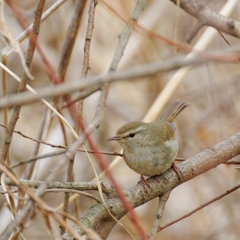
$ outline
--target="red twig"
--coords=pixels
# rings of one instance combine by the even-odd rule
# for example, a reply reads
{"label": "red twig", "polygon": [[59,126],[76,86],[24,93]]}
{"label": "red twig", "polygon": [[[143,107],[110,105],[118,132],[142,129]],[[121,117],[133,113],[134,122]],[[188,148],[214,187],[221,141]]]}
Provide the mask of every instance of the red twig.
{"label": "red twig", "polygon": [[205,203],[201,205],[197,208],[188,213],[181,217],[169,223],[164,226],[159,228],[158,231],[160,231],[180,221],[183,219],[184,219],[190,216],[201,209],[222,198],[227,195],[231,193],[239,188],[240,188],[240,184],[226,191],[225,193],[218,196]]}

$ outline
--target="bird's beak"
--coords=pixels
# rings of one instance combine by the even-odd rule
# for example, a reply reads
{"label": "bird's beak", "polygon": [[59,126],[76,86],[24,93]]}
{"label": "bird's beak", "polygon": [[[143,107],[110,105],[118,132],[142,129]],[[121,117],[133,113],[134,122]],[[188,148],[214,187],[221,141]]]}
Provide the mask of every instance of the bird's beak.
{"label": "bird's beak", "polygon": [[117,141],[121,139],[119,136],[115,136],[108,138],[107,141]]}

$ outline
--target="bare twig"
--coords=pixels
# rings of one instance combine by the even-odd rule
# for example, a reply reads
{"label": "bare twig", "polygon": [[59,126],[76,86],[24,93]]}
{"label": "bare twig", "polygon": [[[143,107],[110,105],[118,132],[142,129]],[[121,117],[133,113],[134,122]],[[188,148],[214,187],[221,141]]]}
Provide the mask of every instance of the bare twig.
{"label": "bare twig", "polygon": [[65,40],[62,52],[62,56],[59,64],[58,71],[58,72],[60,79],[64,80],[67,69],[76,38],[78,32],[82,17],[83,12],[85,8],[86,0],[83,1],[79,0],[77,0],[75,6],[75,10],[68,29],[66,36],[67,36]]}
{"label": "bare twig", "polygon": [[[14,129],[20,113],[21,107],[20,105],[14,107],[13,112],[7,127],[6,133],[4,138],[4,142],[0,155],[0,161],[3,162],[5,161],[8,153],[12,138],[13,131]],[[32,32],[36,38],[38,33],[39,35],[40,27],[40,22],[41,16],[45,2],[45,0],[44,0],[39,1],[39,2],[35,12],[35,16],[33,26]],[[28,68],[30,68],[35,48],[35,44],[31,41],[30,40],[29,44],[26,57],[26,64]],[[21,81],[19,85],[18,92],[20,92],[25,91],[28,80],[28,75],[24,72]]]}
{"label": "bare twig", "polygon": [[[47,185],[47,189],[55,189],[53,188],[59,189],[57,188],[64,189],[71,189],[81,191],[90,190],[97,191],[98,189],[97,183],[95,182],[52,182]],[[113,187],[110,185],[106,183],[102,183],[101,185],[103,193],[105,193],[108,198],[116,197],[116,193]],[[43,183],[42,181],[38,181],[30,180],[19,179],[19,183],[27,186],[30,188],[37,188]],[[4,180],[6,185],[13,186],[18,186],[14,181],[8,178],[5,178]],[[126,190],[125,192],[124,190],[124,194],[127,194]]]}
{"label": "bare twig", "polygon": [[82,74],[81,78],[86,78],[89,70],[90,68],[89,60],[90,54],[90,49],[92,37],[92,35],[94,27],[94,21],[96,5],[98,4],[98,1],[96,0],[91,0],[89,11],[89,15],[87,29],[85,40],[84,49],[84,58],[83,63]]}
{"label": "bare twig", "polygon": [[8,28],[8,27],[4,18],[4,7],[3,0],[0,0],[0,30],[3,37],[4,38],[2,38],[5,44],[6,45],[7,45],[10,51],[12,51],[16,52],[19,56],[24,70],[27,75],[27,77],[33,80],[34,78],[29,69],[29,67],[26,62],[26,60],[22,51],[21,50],[19,43],[17,40],[15,40],[10,31]]}
{"label": "bare twig", "polygon": [[[180,7],[185,11],[198,19],[198,22],[194,29],[187,36],[185,41],[190,42],[196,34],[201,27],[205,25],[210,26],[217,29],[218,30],[239,38],[240,38],[240,22],[237,21],[233,19],[222,15],[214,11],[208,7],[203,3],[197,0],[181,0],[180,3]],[[169,0],[172,2],[176,4],[177,4],[177,0]]]}
{"label": "bare twig", "polygon": [[66,189],[59,188],[55,189],[48,189],[44,192],[65,192],[74,193],[84,196],[91,198],[97,202],[98,203],[102,203],[101,199],[100,199],[93,195],[89,193],[73,189]]}
{"label": "bare twig", "polygon": [[[42,200],[35,194],[29,189],[23,183],[18,180],[12,172],[3,165],[0,162],[0,170],[6,173],[6,175],[10,178],[11,178],[15,185],[16,185],[24,192],[28,194],[31,199],[32,200],[29,200],[17,214],[14,219],[7,227],[4,232],[0,237],[0,240],[4,240],[9,238],[9,237],[17,226],[24,220],[26,216],[30,211],[32,207],[34,201],[40,205],[42,207],[46,209],[50,208],[45,204],[43,200]],[[72,233],[71,234],[78,239],[80,239],[78,235],[71,227],[67,226],[68,231]],[[58,222],[62,225],[66,226],[66,223],[62,223],[64,222],[57,216],[53,214],[53,216],[56,220]]]}
{"label": "bare twig", "polygon": [[[94,230],[87,228],[76,219],[69,215],[70,214],[63,213],[59,213],[60,215],[64,216],[70,220],[78,225],[82,230],[81,229],[81,234],[85,234],[87,238],[87,239],[92,240],[102,240],[102,239]],[[72,236],[70,234],[66,233],[62,236],[62,239],[68,240],[72,240]],[[51,211],[50,209],[40,208],[47,212],[54,217],[55,216],[56,216],[54,211]]]}
{"label": "bare twig", "polygon": [[0,191],[0,194],[5,194],[8,193],[6,194],[12,193],[16,193],[20,190],[15,189],[14,190],[2,191]]}
{"label": "bare twig", "polygon": [[225,193],[218,196],[205,203],[201,205],[197,208],[193,210],[181,217],[163,226],[159,228],[158,227],[158,231],[160,231],[180,221],[183,219],[184,219],[190,216],[196,212],[200,210],[214,202],[215,202],[229,194],[236,190],[240,188],[240,184],[226,191]]}
{"label": "bare twig", "polygon": [[[11,168],[15,168],[33,161],[40,160],[45,158],[49,158],[55,156],[61,155],[65,153],[66,153],[67,150],[67,147],[59,146],[55,146],[58,148],[65,148],[66,150],[57,152],[48,153],[37,156],[34,156],[29,159],[15,163],[11,164]],[[92,150],[89,150],[79,149],[76,151],[85,153],[87,151],[88,153],[95,154],[97,153],[105,155],[118,156],[122,157],[124,155],[121,153],[116,152],[112,152],[100,151],[96,152]],[[234,163],[228,163],[231,164],[240,164],[240,163],[232,162]]]}
{"label": "bare twig", "polygon": [[[48,109],[46,106],[44,109],[44,113],[42,117],[41,123],[38,131],[37,138],[40,139],[42,138],[43,131],[46,119],[46,117]],[[32,174],[33,169],[35,164],[35,161],[31,161],[27,166],[26,170],[25,168],[24,179],[30,179]],[[35,143],[31,156],[31,158],[37,155],[40,147],[40,142],[35,141]]]}
{"label": "bare twig", "polygon": [[[101,86],[94,86],[92,87],[87,89],[83,91],[80,91],[77,95],[72,98],[72,100],[71,104],[72,104],[81,99],[87,98],[87,97],[96,92],[100,90],[101,90]],[[62,108],[65,108],[69,106],[68,104],[63,104]]]}
{"label": "bare twig", "polygon": [[[64,3],[68,0],[59,0],[57,1],[42,14],[41,22],[43,22],[45,20],[53,13]],[[23,31],[16,39],[18,42],[22,42],[28,35],[30,30],[32,29],[33,25],[32,23],[28,28]],[[5,52],[7,49],[5,48],[1,50],[1,52]]]}
{"label": "bare twig", "polygon": [[155,214],[154,220],[151,231],[149,235],[150,236],[150,240],[154,240],[156,237],[157,232],[159,227],[160,227],[160,223],[163,213],[166,203],[170,195],[171,191],[169,191],[167,192],[161,196],[159,196],[159,201],[156,213]]}
{"label": "bare twig", "polygon": [[[48,153],[38,156],[32,156],[30,159],[16,163],[12,164],[10,168],[14,168],[20,166],[20,165],[28,163],[32,161],[38,160],[38,159],[50,157],[63,154],[67,151],[66,150],[64,151],[49,153]],[[61,145],[57,145],[50,143],[46,142],[42,140],[35,139],[26,135],[19,131],[15,131],[15,129],[13,132],[18,134],[25,138],[41,144],[47,145],[53,148],[59,148],[66,149],[69,148]],[[121,153],[116,152],[100,151],[96,152],[92,150],[87,150],[87,152],[92,154],[99,153],[106,155],[117,156],[121,156],[122,158],[123,154]],[[85,152],[85,150],[83,149],[79,149],[76,151],[81,152]],[[7,128],[7,127],[1,124],[0,123],[0,127],[2,127]],[[182,161],[179,158],[175,160],[177,160]]]}
{"label": "bare twig", "polygon": [[[91,0],[89,11],[88,13],[89,13],[87,28],[85,39],[84,50],[83,66],[82,68],[81,81],[84,81],[87,76],[90,69],[90,65],[89,61],[90,57],[90,49],[92,37],[92,35],[94,27],[94,22],[96,6],[97,6],[98,2],[97,0]],[[82,117],[83,111],[83,99],[81,99],[78,103],[77,107],[78,111],[78,116]],[[81,91],[80,92],[81,94]]]}
{"label": "bare twig", "polygon": [[[7,75],[6,77],[6,72],[3,68],[2,70],[2,92],[1,90],[2,96],[7,96],[7,86],[6,79]],[[7,126],[8,120],[8,108],[4,108],[3,111],[3,122],[5,126]],[[3,64],[6,66],[7,60],[6,56],[4,53],[1,58]],[[8,155],[6,161],[6,162],[9,167],[10,162],[9,159]]]}
{"label": "bare twig", "polygon": [[[62,54],[58,68],[58,73],[60,77],[61,80],[64,81],[67,69],[68,69],[70,59],[77,35],[82,18],[83,12],[85,8],[86,2],[86,0],[82,1],[81,0],[77,0],[75,4],[75,10],[70,23],[68,29],[64,43],[63,49],[62,50]],[[67,173],[67,181],[73,181],[74,177],[73,174],[74,156],[69,160],[68,164]],[[64,205],[63,210],[66,214],[68,211],[69,200],[69,196],[70,196],[68,192],[66,192],[64,198]],[[65,230],[66,229],[62,228],[60,230],[61,235],[64,234]],[[78,126],[79,125],[75,124],[74,130],[76,131]],[[78,116],[78,112],[76,115],[75,113],[75,118],[79,117]],[[65,221],[66,220],[65,216],[63,216],[63,220]],[[65,101],[68,103],[70,101]],[[76,138],[73,138],[73,142],[74,140]],[[65,99],[66,100],[66,96]]]}
{"label": "bare twig", "polygon": [[12,169],[20,166],[26,164],[31,163],[29,162],[40,160],[45,158],[49,158],[54,156],[58,156],[63,154],[66,153],[66,150],[63,151],[55,152],[43,154],[38,156],[32,157],[29,159],[25,160],[15,163],[14,163],[10,166]]}
{"label": "bare twig", "polygon": [[182,50],[188,52],[192,51],[192,46],[185,44],[176,42],[166,37],[148,29],[139,24],[135,21],[129,21],[129,19],[125,16],[121,15],[118,10],[117,10],[108,3],[103,0],[100,1],[107,7],[107,8],[124,22],[129,25],[136,30],[147,36],[152,39],[156,39],[165,43],[176,48],[177,49]]}
{"label": "bare twig", "polygon": [[[93,195],[86,192],[81,191],[73,189],[67,189],[58,188],[54,189],[46,189],[45,192],[50,192],[54,193],[63,192],[75,193],[81,195],[91,198],[97,202],[99,203],[103,202],[100,199]],[[15,189],[14,190],[2,191],[0,191],[0,194],[4,194],[15,193],[19,192],[19,190]]]}
{"label": "bare twig", "polygon": [[149,76],[174,70],[187,66],[192,65],[202,64],[208,62],[226,62],[224,63],[237,62],[238,60],[239,54],[227,54],[233,50],[237,51],[237,48],[233,48],[227,52],[223,53],[225,51],[221,48],[221,53],[201,54],[194,57],[190,59],[186,59],[185,57],[176,57],[172,59],[166,60],[129,68],[124,70],[121,70],[117,72],[111,72],[104,76],[90,77],[86,78],[85,82],[74,81],[55,86],[54,88],[45,87],[38,91],[36,95],[27,92],[25,93],[20,93],[16,96],[15,94],[0,98],[0,109],[7,107],[13,106],[15,104],[20,104],[22,105],[35,102],[43,98],[60,96],[64,94],[93,87],[94,86],[99,86],[106,83],[126,79],[138,79],[142,77]]}

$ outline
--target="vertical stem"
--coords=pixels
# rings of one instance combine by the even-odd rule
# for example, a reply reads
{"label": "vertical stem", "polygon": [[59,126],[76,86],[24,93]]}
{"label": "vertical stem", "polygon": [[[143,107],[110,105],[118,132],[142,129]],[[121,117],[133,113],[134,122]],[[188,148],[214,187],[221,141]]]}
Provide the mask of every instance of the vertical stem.
{"label": "vertical stem", "polygon": [[[20,105],[18,106],[14,106],[10,120],[7,126],[6,131],[4,138],[4,142],[0,154],[0,160],[1,162],[5,162],[7,158],[9,151],[10,146],[12,139],[13,132],[21,111],[21,107]],[[45,4],[45,0],[39,0],[37,7],[35,11],[35,16],[33,24],[32,33],[33,34],[37,37],[39,33],[40,30],[41,18],[43,10]],[[26,57],[26,64],[29,69],[31,65],[34,53],[35,47],[35,43],[30,40],[28,46]],[[18,92],[22,92],[26,90],[26,86],[29,80],[27,75],[25,71],[23,71],[21,81],[18,88]]]}
{"label": "vertical stem", "polygon": [[160,222],[162,218],[163,212],[167,201],[170,195],[171,191],[169,191],[164,194],[160,196],[159,197],[159,201],[157,209],[152,226],[152,228],[150,234],[149,233],[150,240],[154,240],[156,237],[158,230],[158,229],[160,226]]}
{"label": "vertical stem", "polygon": [[[20,114],[21,108],[21,106],[14,106],[10,120],[7,126],[6,132],[4,138],[4,142],[1,150],[0,157],[0,161],[5,162],[8,154],[10,145],[12,140],[13,131],[14,129]],[[33,25],[32,32],[37,37],[39,33],[40,29],[41,17],[45,3],[45,0],[40,0],[38,4],[35,12],[35,16]],[[30,68],[32,61],[35,48],[35,44],[30,40],[29,43],[26,56],[26,65],[28,66],[29,70]],[[26,86],[28,82],[28,78],[27,73],[23,72],[20,84],[19,85],[18,92],[22,92],[26,90]]]}
{"label": "vertical stem", "polygon": [[[64,80],[67,71],[75,41],[78,33],[84,9],[86,4],[86,0],[77,0],[75,6],[75,10],[71,21],[68,29],[62,52],[62,56],[59,64],[58,71],[59,76],[62,81]],[[72,182],[74,178],[73,174],[74,156],[69,160],[67,171],[67,180],[65,181]],[[64,196],[64,202],[63,211],[67,213],[68,213],[69,201],[70,193],[66,192]],[[64,234],[65,230],[63,227],[60,227],[60,235]],[[74,131],[78,132],[78,128],[76,122]],[[66,217],[64,215],[62,220],[66,221]],[[78,114],[76,114],[77,118]]]}
{"label": "vertical stem", "polygon": [[[7,95],[7,91],[6,76],[6,72],[3,68],[2,70],[2,95],[5,96]],[[8,120],[8,108],[4,108],[3,111],[3,122],[4,126],[7,126]],[[7,61],[5,53],[3,56],[2,54],[2,63],[6,66]],[[7,154],[6,164],[9,166],[9,159]],[[7,131],[5,130],[4,130],[2,131]]]}
{"label": "vertical stem", "polygon": [[[46,107],[44,107],[44,111],[41,122],[38,132],[37,137],[37,139],[42,139],[43,132],[46,120],[46,116],[48,111],[48,108]],[[31,161],[27,166],[24,173],[24,179],[30,179],[32,175],[33,169],[35,165],[36,161]],[[32,157],[36,156],[38,153],[40,147],[40,143],[38,142],[34,144],[33,150],[31,156]]]}

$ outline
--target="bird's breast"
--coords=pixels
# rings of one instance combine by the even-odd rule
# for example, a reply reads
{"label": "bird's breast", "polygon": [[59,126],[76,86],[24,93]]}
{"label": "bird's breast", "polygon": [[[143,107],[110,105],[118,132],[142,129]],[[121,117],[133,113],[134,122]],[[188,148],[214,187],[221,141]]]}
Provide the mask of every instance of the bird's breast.
{"label": "bird's breast", "polygon": [[178,143],[176,139],[172,139],[159,146],[148,146],[150,145],[145,146],[137,147],[139,148],[124,149],[123,156],[126,163],[131,169],[138,173],[142,175],[149,176],[153,176],[158,175],[164,172],[171,167],[171,166],[177,155],[178,151]]}

